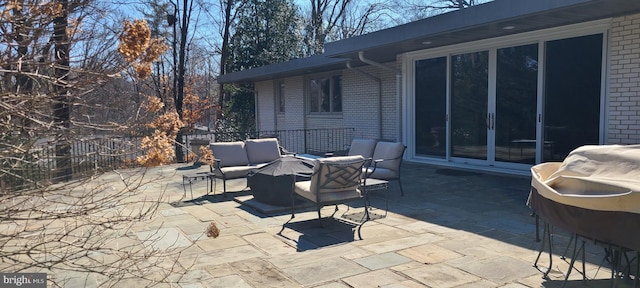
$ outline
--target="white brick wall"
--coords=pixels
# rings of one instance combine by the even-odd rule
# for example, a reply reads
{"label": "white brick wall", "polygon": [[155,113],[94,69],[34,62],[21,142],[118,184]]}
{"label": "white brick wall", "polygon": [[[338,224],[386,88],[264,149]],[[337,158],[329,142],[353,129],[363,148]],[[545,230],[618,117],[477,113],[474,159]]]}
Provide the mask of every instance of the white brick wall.
{"label": "white brick wall", "polygon": [[303,76],[285,78],[285,114],[281,117],[285,120],[278,123],[278,130],[287,130],[304,129],[304,122],[303,120],[305,115],[304,108],[304,85]]}
{"label": "white brick wall", "polygon": [[[261,129],[270,129],[287,130],[298,129],[345,128],[356,128],[354,137],[373,138],[379,138],[378,127],[378,85],[376,81],[354,70],[345,69],[334,72],[343,74],[343,115],[320,116],[316,115],[306,115],[305,110],[305,91],[307,76],[290,77],[285,79],[285,114],[276,113],[274,89],[276,81],[270,80],[256,83],[256,90],[259,96],[259,108],[264,109],[259,112]],[[383,107],[383,116],[382,139],[395,139],[398,128],[396,112],[396,99],[395,74],[391,71],[370,66],[358,68],[382,79]],[[386,63],[390,66],[396,66],[396,63]]]}
{"label": "white brick wall", "polygon": [[613,19],[610,35],[610,58],[608,111],[607,143],[612,144],[633,144],[640,143],[640,14],[637,14]]}
{"label": "white brick wall", "polygon": [[275,106],[274,90],[273,81],[263,81],[255,83],[255,90],[257,94],[257,107],[256,116],[257,120],[258,130],[275,130]]}

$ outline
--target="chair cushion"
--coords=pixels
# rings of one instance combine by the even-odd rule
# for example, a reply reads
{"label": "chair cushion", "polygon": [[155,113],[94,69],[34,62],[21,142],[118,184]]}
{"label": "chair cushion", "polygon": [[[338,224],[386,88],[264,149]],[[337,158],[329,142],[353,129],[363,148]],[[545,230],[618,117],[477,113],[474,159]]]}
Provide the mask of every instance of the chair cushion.
{"label": "chair cushion", "polygon": [[369,179],[370,178],[381,179],[388,179],[386,180],[397,178],[398,176],[397,170],[393,170],[385,168],[376,167],[376,168],[373,174],[369,175],[368,174],[372,172],[373,171],[373,167],[368,167],[370,168],[363,168],[363,171],[366,171],[366,176],[367,174]]}
{"label": "chair cushion", "polygon": [[246,178],[249,173],[258,169],[260,168],[258,166],[250,165],[246,165],[244,166],[234,166],[224,167],[219,170],[221,171],[215,170],[214,172],[214,176],[218,178],[222,178],[222,174],[220,172],[224,173],[225,179]]}
{"label": "chair cushion", "polygon": [[392,170],[398,170],[401,162],[401,158],[405,148],[404,144],[397,142],[381,142],[383,141],[377,143],[372,158],[374,161],[380,159],[394,159],[378,162],[377,165],[378,168],[384,168]]}
{"label": "chair cushion", "polygon": [[240,141],[236,141],[234,142],[219,142],[211,143],[210,147],[213,153],[214,158],[220,160],[220,167],[237,166],[242,166],[250,164],[245,151],[245,146],[244,142]]}
{"label": "chair cushion", "polygon": [[360,155],[366,158],[370,158],[373,156],[374,150],[376,146],[377,141],[372,139],[354,139],[351,144],[348,154],[349,156]]}
{"label": "chair cushion", "polygon": [[[353,189],[345,191],[329,192],[320,193],[320,203],[331,203],[343,201],[352,199],[362,197],[360,189]],[[312,181],[301,181],[295,183],[295,193],[313,202],[317,202],[316,194],[311,191],[311,185]]]}
{"label": "chair cushion", "polygon": [[266,138],[262,139],[251,139],[245,140],[245,144],[246,152],[248,159],[249,163],[254,164],[267,163],[277,159],[281,156],[279,147],[278,142],[276,138]]}

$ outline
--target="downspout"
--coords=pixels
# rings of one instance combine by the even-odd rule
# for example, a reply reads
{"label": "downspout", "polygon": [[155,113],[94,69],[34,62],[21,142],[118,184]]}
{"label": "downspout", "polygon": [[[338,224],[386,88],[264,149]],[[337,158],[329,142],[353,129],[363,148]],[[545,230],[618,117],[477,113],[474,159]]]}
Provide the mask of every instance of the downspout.
{"label": "downspout", "polygon": [[253,88],[254,94],[254,103],[255,119],[256,131],[260,131],[261,129],[260,125],[261,123],[260,119],[259,102],[259,97],[258,92],[255,87],[255,82],[254,85],[254,90]]}
{"label": "downspout", "polygon": [[382,98],[382,86],[381,79],[370,74],[360,70],[352,67],[350,62],[349,61],[345,64],[349,70],[352,70],[357,72],[365,76],[374,80],[378,85],[378,106],[377,104],[378,112],[378,124],[377,122],[378,128],[377,126],[378,134],[377,138],[382,140],[382,106],[381,102]]}
{"label": "downspout", "polygon": [[[365,58],[364,51],[359,51],[358,54],[359,60],[365,63],[373,66],[382,68],[394,72],[396,76],[396,107],[397,123],[398,127],[396,137],[396,141],[402,142],[402,129],[401,100],[402,90],[401,86],[402,82],[402,74],[400,70],[388,66],[374,61],[369,59]],[[380,122],[382,122],[382,92],[379,95],[379,108]],[[382,133],[382,131],[379,132]]]}

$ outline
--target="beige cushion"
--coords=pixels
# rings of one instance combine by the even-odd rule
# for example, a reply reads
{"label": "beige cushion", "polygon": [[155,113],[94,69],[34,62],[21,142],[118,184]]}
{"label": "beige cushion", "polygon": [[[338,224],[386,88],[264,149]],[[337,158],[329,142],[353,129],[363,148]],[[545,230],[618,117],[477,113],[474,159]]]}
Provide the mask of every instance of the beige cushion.
{"label": "beige cushion", "polygon": [[[320,202],[338,202],[342,200],[347,200],[356,198],[361,197],[360,189],[350,189],[352,190],[333,192],[325,192],[320,194]],[[299,195],[311,201],[315,202],[317,201],[316,194],[311,191],[311,181],[301,181],[295,183],[295,192]]]}
{"label": "beige cushion", "polygon": [[368,167],[370,168],[366,168],[362,169],[365,170],[367,174],[366,174],[368,178],[383,179],[393,179],[398,177],[398,172],[399,171],[385,168],[376,167],[375,171],[371,174],[369,174],[373,171],[373,167]]}
{"label": "beige cushion", "polygon": [[384,168],[392,170],[398,170],[401,162],[401,158],[405,148],[404,144],[397,142],[381,142],[383,141],[377,143],[372,157],[374,161],[380,159],[394,159],[392,160],[387,160],[376,163],[378,168]]}
{"label": "beige cushion", "polygon": [[223,177],[222,176],[221,172],[224,173],[225,179],[243,178],[247,177],[248,173],[258,169],[260,168],[258,166],[250,165],[246,165],[244,166],[233,166],[223,167],[219,170],[221,171],[215,170],[214,171],[214,175],[219,178]]}
{"label": "beige cushion", "polygon": [[349,156],[360,155],[366,158],[371,158],[373,155],[374,150],[376,146],[377,141],[372,139],[354,139],[351,144],[348,154]]}
{"label": "beige cushion", "polygon": [[240,141],[236,141],[234,142],[219,142],[211,143],[210,147],[213,153],[214,158],[220,160],[220,167],[237,166],[244,166],[250,163],[247,157],[245,150],[245,146],[244,142]]}
{"label": "beige cushion", "polygon": [[253,164],[257,164],[270,162],[279,158],[280,156],[280,152],[278,142],[276,138],[266,138],[262,139],[251,139],[245,140],[245,145],[246,153],[249,163]]}

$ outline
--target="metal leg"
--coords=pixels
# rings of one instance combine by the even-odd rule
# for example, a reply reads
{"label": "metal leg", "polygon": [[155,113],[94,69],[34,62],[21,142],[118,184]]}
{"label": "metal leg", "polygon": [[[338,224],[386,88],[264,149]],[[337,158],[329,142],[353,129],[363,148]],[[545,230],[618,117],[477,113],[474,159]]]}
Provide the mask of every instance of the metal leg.
{"label": "metal leg", "polygon": [[638,278],[640,275],[640,251],[636,251],[636,255],[635,259],[636,263],[636,272],[634,276],[634,286],[632,287],[638,287]]}
{"label": "metal leg", "polygon": [[540,250],[538,254],[534,263],[534,267],[535,267],[539,269],[538,264],[539,259],[544,250],[545,247],[547,242],[549,243],[549,266],[547,270],[543,273],[543,278],[547,278],[547,277],[551,270],[552,264],[552,241],[550,225],[545,221],[544,224],[543,234],[543,238],[544,238],[541,244]]}
{"label": "metal leg", "polygon": [[[570,247],[573,240],[577,237],[576,234],[572,233],[570,237],[569,241],[565,250],[560,258],[564,260],[567,258],[565,256]],[[575,250],[575,245],[574,248]]]}
{"label": "metal leg", "polygon": [[584,250],[585,242],[583,239],[581,244],[579,249],[578,247],[578,237],[577,235],[573,236],[572,234],[574,249],[573,248],[572,258],[562,287],[565,287],[569,277],[571,273],[574,268],[575,261],[577,256],[577,253],[581,251],[582,253],[582,269],[583,269],[581,273],[583,276],[583,280],[586,280],[585,261],[585,254]]}

